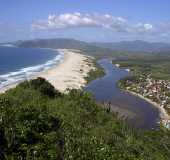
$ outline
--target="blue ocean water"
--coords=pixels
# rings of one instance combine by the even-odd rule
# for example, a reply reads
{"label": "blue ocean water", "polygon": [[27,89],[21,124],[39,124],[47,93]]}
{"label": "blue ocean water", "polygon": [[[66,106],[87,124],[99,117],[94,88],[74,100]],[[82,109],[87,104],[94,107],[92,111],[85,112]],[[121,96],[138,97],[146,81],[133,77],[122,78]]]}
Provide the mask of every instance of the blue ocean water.
{"label": "blue ocean water", "polygon": [[24,80],[27,79],[41,71],[46,70],[52,67],[58,63],[62,60],[64,55],[60,54],[56,51],[48,49],[25,48],[9,47],[0,46],[0,89],[7,86]]}

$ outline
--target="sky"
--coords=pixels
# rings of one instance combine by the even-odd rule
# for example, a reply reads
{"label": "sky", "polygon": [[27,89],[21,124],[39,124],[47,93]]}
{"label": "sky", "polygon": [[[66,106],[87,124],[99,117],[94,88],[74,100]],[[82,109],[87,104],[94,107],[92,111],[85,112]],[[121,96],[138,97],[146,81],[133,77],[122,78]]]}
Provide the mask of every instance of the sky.
{"label": "sky", "polygon": [[71,38],[91,42],[112,42],[130,40],[143,40],[153,42],[166,42],[170,43],[170,0],[0,0],[0,42],[6,42],[20,40],[24,40],[42,38]]}

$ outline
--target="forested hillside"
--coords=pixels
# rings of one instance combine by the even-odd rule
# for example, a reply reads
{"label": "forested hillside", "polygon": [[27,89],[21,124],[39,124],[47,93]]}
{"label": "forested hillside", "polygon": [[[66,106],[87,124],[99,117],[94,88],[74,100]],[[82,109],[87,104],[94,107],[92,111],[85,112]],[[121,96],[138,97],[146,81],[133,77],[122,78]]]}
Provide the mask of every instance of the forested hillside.
{"label": "forested hillside", "polygon": [[42,78],[37,78],[39,79],[23,82],[14,89],[9,90],[4,94],[0,95],[0,159],[17,160],[43,160],[82,159],[101,160],[105,159],[116,160],[169,160],[170,154],[170,132],[166,130],[148,131],[141,131],[131,128],[124,122],[118,119],[116,115],[110,113],[109,109],[98,105],[94,101],[91,95],[80,90],[71,90],[66,94],[62,94]]}

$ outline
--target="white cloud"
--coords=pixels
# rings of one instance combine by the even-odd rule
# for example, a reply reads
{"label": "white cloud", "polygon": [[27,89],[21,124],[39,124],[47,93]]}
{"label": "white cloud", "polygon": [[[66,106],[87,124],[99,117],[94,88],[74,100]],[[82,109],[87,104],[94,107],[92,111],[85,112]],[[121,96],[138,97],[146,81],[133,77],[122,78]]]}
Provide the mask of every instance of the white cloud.
{"label": "white cloud", "polygon": [[158,35],[164,35],[170,32],[170,23],[162,23],[156,24],[137,22],[139,23],[133,23],[127,19],[123,17],[116,17],[112,15],[108,14],[96,14],[98,13],[90,14],[84,14],[77,12],[73,13],[67,13],[56,15],[49,15],[47,19],[34,21],[32,24],[32,29],[35,30],[56,30],[70,28],[75,28],[79,27],[83,28],[87,27],[94,28],[104,28],[114,32],[130,33],[142,35],[143,34],[149,34],[153,36]]}
{"label": "white cloud", "polygon": [[152,30],[153,28],[154,27],[150,24],[144,24],[144,28],[147,30]]}
{"label": "white cloud", "polygon": [[115,26],[115,29],[120,26],[121,27],[125,22],[126,24],[126,19],[125,19],[122,17],[115,17],[111,15],[107,14],[102,15],[98,14],[83,14],[76,12],[74,13],[69,13],[57,15],[49,15],[47,20],[36,21],[32,24],[32,28],[35,29],[49,29],[47,30],[54,29],[72,28],[75,27],[92,27],[111,28]]}
{"label": "white cloud", "polygon": [[139,23],[131,27],[131,29],[138,33],[144,33],[153,32],[154,30],[154,28],[152,24],[146,23],[142,24],[144,23]]}

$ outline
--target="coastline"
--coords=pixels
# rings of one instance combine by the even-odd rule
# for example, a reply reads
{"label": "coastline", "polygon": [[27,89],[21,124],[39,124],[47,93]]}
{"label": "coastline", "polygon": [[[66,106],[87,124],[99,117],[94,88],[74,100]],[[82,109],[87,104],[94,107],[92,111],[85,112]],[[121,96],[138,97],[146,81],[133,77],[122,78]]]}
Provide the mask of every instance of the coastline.
{"label": "coastline", "polygon": [[[142,95],[133,91],[127,90],[129,89],[119,88],[125,92],[127,92],[144,100],[151,104],[158,109],[159,113],[159,117],[160,119],[158,123],[162,124],[163,126],[169,129],[170,129],[170,116],[163,107],[162,107],[157,103],[146,97],[145,97]],[[120,64],[115,64],[116,67],[120,68]],[[125,68],[126,71],[131,72],[131,71],[130,69],[126,70]]]}
{"label": "coastline", "polygon": [[60,53],[63,53],[64,55],[63,61],[58,64],[54,67],[53,68],[46,71],[42,72],[35,77],[40,77],[44,78],[50,82],[54,87],[62,92],[66,91],[66,89],[79,89],[87,84],[85,78],[88,74],[91,69],[94,69],[93,64],[89,65],[89,60],[93,57],[86,56],[79,53],[80,51],[79,52],[71,49],[58,49],[56,50]]}
{"label": "coastline", "polygon": [[143,99],[154,106],[159,110],[160,122],[161,123],[165,126],[168,124],[166,123],[170,123],[170,116],[166,111],[165,109],[155,102],[154,102],[148,98],[145,97],[135,92],[128,90],[124,90],[123,88],[123,91],[127,92],[133,95]]}
{"label": "coastline", "polygon": [[[28,77],[28,79],[34,79],[38,77],[40,77],[44,78],[50,82],[54,87],[62,92],[63,92],[68,88],[72,89],[72,88],[76,89],[80,89],[81,87],[85,86],[86,82],[85,78],[88,74],[88,72],[92,69],[94,69],[93,64],[89,65],[89,60],[93,58],[92,57],[86,56],[79,53],[81,51],[77,51],[70,49],[51,49],[57,51],[61,54],[64,54],[64,58],[61,61],[51,68],[47,70],[39,72],[35,75]],[[3,93],[12,88],[17,87],[15,86],[22,82],[23,81],[20,81],[13,84],[11,84],[5,87],[0,89],[0,93]]]}

